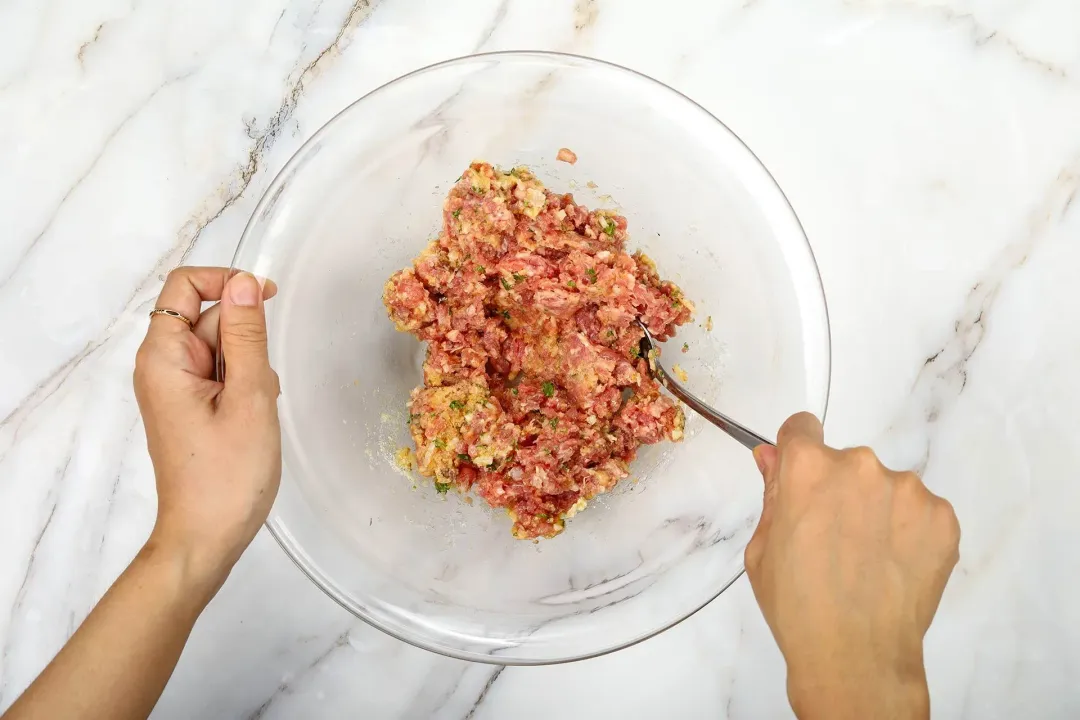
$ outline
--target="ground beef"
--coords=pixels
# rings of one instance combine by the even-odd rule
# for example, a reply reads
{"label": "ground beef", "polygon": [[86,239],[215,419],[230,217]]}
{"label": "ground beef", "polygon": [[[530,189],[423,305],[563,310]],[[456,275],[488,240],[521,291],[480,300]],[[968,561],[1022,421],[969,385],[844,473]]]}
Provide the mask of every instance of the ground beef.
{"label": "ground beef", "polygon": [[684,414],[649,375],[637,351],[642,334],[636,322],[639,318],[660,341],[672,337],[677,326],[689,321],[693,308],[674,284],[661,280],[652,261],[642,253],[626,254],[627,222],[607,209],[591,211],[575,203],[572,195],[550,193],[525,167],[504,172],[478,161],[466,170],[443,203],[443,230],[408,268],[390,277],[382,297],[395,326],[427,343],[422,386],[412,391],[409,421],[419,473],[434,478],[437,490],[473,491],[494,507],[505,507],[514,521],[513,534],[519,538],[552,537],[564,529],[564,521],[629,474],[629,465],[640,445],[682,439]]}

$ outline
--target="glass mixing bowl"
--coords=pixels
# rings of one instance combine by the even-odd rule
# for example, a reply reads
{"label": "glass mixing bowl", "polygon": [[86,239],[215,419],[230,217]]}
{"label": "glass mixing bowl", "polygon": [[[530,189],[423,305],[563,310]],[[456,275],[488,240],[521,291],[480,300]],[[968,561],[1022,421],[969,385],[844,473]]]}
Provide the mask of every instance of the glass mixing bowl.
{"label": "glass mixing bowl", "polygon": [[[697,306],[696,318],[670,342],[667,362],[680,362],[695,394],[768,436],[795,410],[825,413],[830,375],[829,328],[820,277],[799,221],[773,178],[737,136],[699,105],[657,81],[617,66],[570,55],[515,51],[466,57],[416,71],[375,90],[337,115],[297,152],[270,186],[245,230],[232,265],[276,280],[281,292],[267,307],[272,364],[280,374],[284,472],[268,528],[305,574],[344,608],[397,638],[449,656],[505,664],[538,664],[586,658],[627,646],[669,628],[715,598],[742,573],[743,550],[760,514],[762,486],[750,452],[698,417],[688,417],[685,442],[643,447],[628,479],[572,519],[559,537],[537,543],[512,539],[507,514],[454,493],[438,494],[432,483],[399,469],[394,453],[413,444],[406,427],[408,393],[421,382],[422,344],[395,331],[380,300],[385,279],[412,259],[440,229],[442,199],[468,163],[479,158],[504,167],[526,164],[554,191],[570,191],[588,207],[614,207],[629,219],[629,248],[643,248]],[[577,152],[574,166],[554,159],[561,146]]]}

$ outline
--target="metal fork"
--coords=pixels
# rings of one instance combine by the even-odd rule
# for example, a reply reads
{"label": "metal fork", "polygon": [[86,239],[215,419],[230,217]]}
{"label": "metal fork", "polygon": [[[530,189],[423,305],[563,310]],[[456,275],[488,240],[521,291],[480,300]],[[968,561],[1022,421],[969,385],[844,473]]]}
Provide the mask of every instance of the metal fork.
{"label": "metal fork", "polygon": [[773,445],[775,444],[733,419],[716,410],[689,392],[666,371],[659,363],[659,350],[656,342],[647,328],[639,319],[638,323],[644,334],[640,344],[641,354],[646,360],[652,376],[676,397],[692,409],[749,449],[752,450],[762,444]]}

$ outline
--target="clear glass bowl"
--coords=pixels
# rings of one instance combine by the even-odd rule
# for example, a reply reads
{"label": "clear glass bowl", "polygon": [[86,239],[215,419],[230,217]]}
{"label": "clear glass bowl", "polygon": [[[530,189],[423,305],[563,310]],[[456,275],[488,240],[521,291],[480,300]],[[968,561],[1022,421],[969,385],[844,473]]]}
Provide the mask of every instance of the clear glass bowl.
{"label": "clear glass bowl", "polygon": [[[762,486],[750,453],[698,417],[688,417],[686,441],[643,448],[629,478],[568,522],[564,534],[535,544],[512,539],[508,516],[403,472],[394,461],[397,449],[411,445],[404,406],[412,388],[421,383],[422,346],[412,337],[395,331],[381,303],[382,285],[439,231],[442,198],[470,161],[482,158],[500,166],[529,165],[550,188],[570,192],[590,207],[616,207],[629,219],[630,246],[644,249],[697,306],[696,322],[682,329],[670,351],[689,374],[693,392],[768,436],[793,411],[825,413],[830,375],[830,345],[826,306],[816,264],[797,217],[773,178],[737,136],[697,104],[657,81],[617,66],[570,55],[515,51],[468,57],[422,69],[387,84],[342,111],[299,150],[269,187],[247,227],[232,264],[276,280],[281,292],[267,307],[272,361],[281,377],[284,474],[267,527],[306,575],[344,608],[397,638],[449,656],[505,664],[539,664],[586,658],[630,645],[675,625],[715,598],[741,574],[743,551],[760,513]],[[561,146],[577,152],[576,165],[554,161]]]}

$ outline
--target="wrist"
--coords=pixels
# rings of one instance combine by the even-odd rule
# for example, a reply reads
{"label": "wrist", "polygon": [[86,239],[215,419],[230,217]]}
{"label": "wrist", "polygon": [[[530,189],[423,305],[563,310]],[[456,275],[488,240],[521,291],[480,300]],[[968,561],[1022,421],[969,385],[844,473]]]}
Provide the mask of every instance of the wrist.
{"label": "wrist", "polygon": [[184,542],[156,526],[138,556],[137,560],[157,567],[174,581],[186,599],[196,606],[199,612],[212,599],[226,579],[235,561],[196,543]]}
{"label": "wrist", "polygon": [[920,651],[918,659],[884,668],[872,661],[848,660],[840,667],[830,668],[828,664],[820,664],[812,668],[789,670],[787,688],[790,704],[799,720],[878,717],[908,720],[929,718],[929,695]]}

